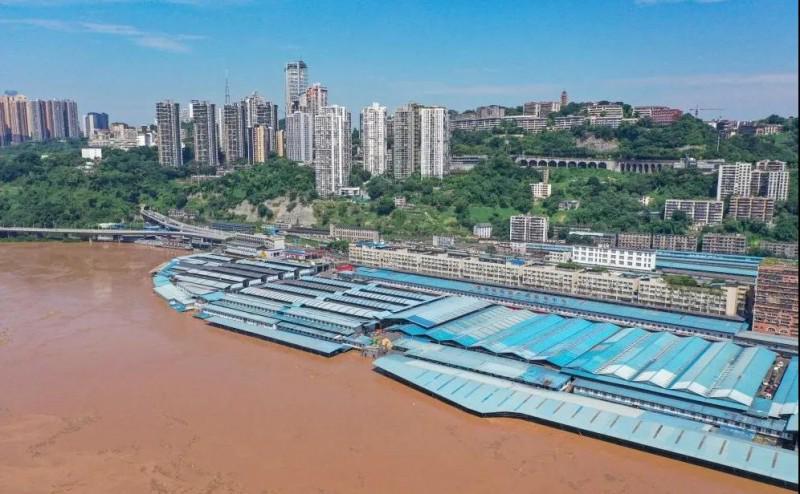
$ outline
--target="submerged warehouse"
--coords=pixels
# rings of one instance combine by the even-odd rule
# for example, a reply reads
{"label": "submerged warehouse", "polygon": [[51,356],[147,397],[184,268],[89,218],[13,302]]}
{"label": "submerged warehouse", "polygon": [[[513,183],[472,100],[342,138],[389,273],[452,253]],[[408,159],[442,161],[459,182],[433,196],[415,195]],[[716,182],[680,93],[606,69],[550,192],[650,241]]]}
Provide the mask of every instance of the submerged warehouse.
{"label": "submerged warehouse", "polygon": [[176,258],[158,269],[153,278],[154,290],[178,310],[196,309],[195,316],[215,326],[330,356],[349,350],[375,348],[379,334],[382,341],[391,340],[373,363],[377,371],[478,415],[512,416],[537,421],[780,485],[797,487],[798,365],[797,353],[742,343],[743,324],[734,321],[534,294],[536,299],[522,291],[369,268],[333,275],[326,272],[327,265],[296,261],[238,259],[222,255],[205,254]]}

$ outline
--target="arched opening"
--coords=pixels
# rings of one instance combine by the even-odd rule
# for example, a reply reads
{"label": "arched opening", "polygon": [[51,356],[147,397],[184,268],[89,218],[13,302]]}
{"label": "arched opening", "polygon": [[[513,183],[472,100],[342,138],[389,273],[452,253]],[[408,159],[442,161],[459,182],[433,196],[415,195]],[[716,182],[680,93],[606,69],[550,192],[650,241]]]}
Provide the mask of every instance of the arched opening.
{"label": "arched opening", "polygon": [[599,166],[600,169],[605,169],[607,168],[607,164],[604,162],[600,162],[598,166]]}
{"label": "arched opening", "polygon": [[564,161],[558,161],[557,165],[559,168],[566,167],[567,167],[567,163]]}

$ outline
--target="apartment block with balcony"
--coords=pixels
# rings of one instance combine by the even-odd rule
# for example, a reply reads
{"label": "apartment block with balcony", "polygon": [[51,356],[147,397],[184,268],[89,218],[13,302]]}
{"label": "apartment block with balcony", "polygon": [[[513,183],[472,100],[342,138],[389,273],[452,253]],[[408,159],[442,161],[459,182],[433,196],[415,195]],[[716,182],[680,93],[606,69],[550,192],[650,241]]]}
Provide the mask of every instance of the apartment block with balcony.
{"label": "apartment block with balcony", "polygon": [[637,233],[619,233],[617,236],[616,247],[623,249],[645,250],[651,248],[651,234]]}
{"label": "apartment block with balcony", "polygon": [[699,200],[669,199],[665,202],[664,219],[671,219],[676,211],[680,211],[684,212],[694,225],[716,225],[722,222],[724,210],[724,205],[723,201],[707,200]]}
{"label": "apartment block with balcony", "polygon": [[741,234],[707,234],[702,237],[702,252],[739,255],[744,255],[747,250],[747,246],[746,237]]}
{"label": "apartment block with balcony", "polygon": [[798,334],[798,266],[796,262],[766,260],[759,267],[755,291],[755,300],[753,308],[753,331],[797,338]]}

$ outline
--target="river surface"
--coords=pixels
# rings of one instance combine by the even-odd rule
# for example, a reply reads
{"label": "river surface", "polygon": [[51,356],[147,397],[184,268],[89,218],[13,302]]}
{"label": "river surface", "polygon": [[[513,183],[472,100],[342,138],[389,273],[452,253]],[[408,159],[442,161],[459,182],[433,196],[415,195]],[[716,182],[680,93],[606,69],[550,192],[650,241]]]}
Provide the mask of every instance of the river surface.
{"label": "river surface", "polygon": [[371,360],[353,353],[328,359],[211,327],[187,314],[176,313],[151,291],[150,270],[179,253],[136,245],[35,243],[0,245],[0,493],[414,493],[723,493],[788,492],[774,487],[670,459],[516,419],[475,417],[371,371]]}

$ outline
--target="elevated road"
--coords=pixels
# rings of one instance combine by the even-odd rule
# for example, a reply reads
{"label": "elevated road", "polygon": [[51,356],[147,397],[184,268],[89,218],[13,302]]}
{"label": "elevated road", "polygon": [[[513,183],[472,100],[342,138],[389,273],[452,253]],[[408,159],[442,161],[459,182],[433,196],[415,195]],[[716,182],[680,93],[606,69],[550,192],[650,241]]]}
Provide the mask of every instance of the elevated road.
{"label": "elevated road", "polygon": [[103,236],[112,237],[148,237],[159,236],[178,237],[219,242],[225,239],[219,236],[203,232],[176,231],[162,230],[112,229],[91,229],[69,228],[56,228],[34,227],[0,226],[0,234],[24,234],[45,235],[50,234],[79,236],[82,237],[99,237]]}

